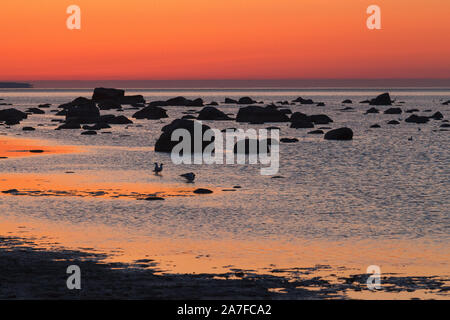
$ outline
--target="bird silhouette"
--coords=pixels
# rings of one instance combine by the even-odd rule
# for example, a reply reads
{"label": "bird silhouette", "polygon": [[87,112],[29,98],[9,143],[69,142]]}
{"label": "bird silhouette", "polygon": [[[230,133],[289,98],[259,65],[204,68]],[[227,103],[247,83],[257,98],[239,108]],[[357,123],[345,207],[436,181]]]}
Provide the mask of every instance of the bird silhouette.
{"label": "bird silhouette", "polygon": [[163,168],[163,164],[162,162],[159,166],[158,163],[155,162],[154,164],[155,166],[153,172],[155,172],[155,174],[160,174],[158,173],[162,172]]}
{"label": "bird silhouette", "polygon": [[180,176],[185,178],[187,181],[188,182],[193,182],[195,179],[195,174],[191,172],[188,172],[190,173],[186,173],[181,175]]}

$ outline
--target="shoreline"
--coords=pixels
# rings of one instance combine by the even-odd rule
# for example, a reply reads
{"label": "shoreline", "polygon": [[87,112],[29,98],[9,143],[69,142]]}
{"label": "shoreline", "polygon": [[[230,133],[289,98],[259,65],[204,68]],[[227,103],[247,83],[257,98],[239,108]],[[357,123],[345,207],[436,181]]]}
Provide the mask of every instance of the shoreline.
{"label": "shoreline", "polygon": [[[340,277],[335,281],[317,275],[330,266],[318,266],[311,268],[296,268],[300,276],[295,279],[282,276],[283,270],[274,269],[266,274],[257,274],[250,271],[237,269],[224,273],[178,274],[158,274],[158,265],[152,258],[136,260],[132,263],[106,262],[107,255],[103,253],[82,251],[63,248],[43,249],[32,239],[0,235],[0,299],[147,299],[156,300],[163,299],[174,300],[187,299],[194,300],[213,299],[269,299],[282,300],[295,299],[299,300],[334,299],[382,299],[386,297],[401,299],[418,299],[421,293],[434,291],[434,294],[424,299],[448,299],[450,288],[448,284],[450,279],[440,278],[436,276],[401,276],[394,274],[382,275],[382,289],[374,292],[366,288],[367,274],[352,274],[346,277]],[[81,271],[81,290],[68,290],[65,282],[69,276],[66,272],[67,267],[74,264],[79,266]]]}

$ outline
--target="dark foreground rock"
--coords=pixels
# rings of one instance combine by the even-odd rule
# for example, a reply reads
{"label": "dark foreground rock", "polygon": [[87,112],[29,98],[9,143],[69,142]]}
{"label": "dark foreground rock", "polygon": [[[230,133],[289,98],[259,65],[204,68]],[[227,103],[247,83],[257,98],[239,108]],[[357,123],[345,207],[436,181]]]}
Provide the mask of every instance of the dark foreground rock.
{"label": "dark foreground rock", "polygon": [[344,127],[342,128],[336,129],[329,131],[324,135],[324,139],[329,140],[352,140],[353,136],[353,132],[350,128]]}
{"label": "dark foreground rock", "polygon": [[0,110],[0,121],[4,121],[6,125],[14,125],[18,124],[23,120],[27,118],[27,114],[23,112],[13,108],[8,108],[10,109],[6,109]]}

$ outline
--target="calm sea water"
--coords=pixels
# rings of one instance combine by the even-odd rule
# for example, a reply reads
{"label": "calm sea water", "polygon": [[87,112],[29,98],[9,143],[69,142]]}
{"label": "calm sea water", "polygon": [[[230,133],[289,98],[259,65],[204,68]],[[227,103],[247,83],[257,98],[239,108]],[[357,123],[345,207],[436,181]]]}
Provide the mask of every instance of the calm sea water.
{"label": "calm sea water", "polygon": [[[127,94],[143,94],[147,101],[167,99],[175,96],[200,97],[207,101],[223,102],[225,97],[236,98],[248,96],[266,103],[303,97],[327,103],[325,107],[298,105],[285,107],[309,114],[327,114],[335,121],[328,126],[335,128],[347,126],[354,130],[353,141],[325,141],[322,135],[307,135],[308,129],[290,129],[287,123],[250,125],[254,128],[265,128],[272,125],[280,127],[280,137],[297,137],[300,142],[280,145],[280,179],[259,175],[260,165],[173,165],[168,154],[154,153],[153,148],[162,126],[183,115],[184,110],[201,108],[168,107],[169,120],[135,120],[133,125],[112,127],[107,135],[81,136],[79,130],[55,130],[54,116],[48,108],[45,115],[33,115],[19,125],[8,128],[0,125],[0,133],[12,136],[47,140],[51,143],[86,146],[85,153],[0,160],[0,172],[11,174],[39,174],[50,177],[60,175],[69,170],[76,173],[66,179],[73,182],[73,189],[82,188],[82,181],[91,180],[103,185],[125,186],[156,183],[188,187],[178,175],[193,170],[197,175],[195,187],[216,188],[217,192],[210,196],[172,197],[160,202],[84,197],[27,197],[0,196],[0,218],[39,229],[51,226],[53,236],[62,243],[72,229],[72,244],[80,246],[117,248],[122,250],[129,245],[137,252],[163,256],[169,248],[173,249],[165,264],[167,270],[191,270],[187,265],[184,269],[168,262],[187,252],[193,255],[208,254],[212,256],[208,264],[252,265],[242,257],[271,256],[262,262],[254,262],[260,267],[270,264],[287,266],[304,262],[344,265],[361,260],[361,265],[377,263],[375,256],[383,263],[410,265],[430,263],[448,269],[450,222],[450,131],[439,131],[440,120],[421,125],[402,122],[398,125],[386,125],[387,120],[404,119],[409,115],[363,115],[368,106],[357,102],[377,95],[383,91],[354,89],[342,90],[321,89],[317,90],[127,90]],[[0,97],[22,110],[43,103],[53,103],[52,109],[79,96],[90,97],[92,90],[0,90]],[[417,108],[425,116],[439,111],[450,120],[450,108],[440,103],[450,99],[450,90],[390,90],[392,98],[404,102],[402,110]],[[250,126],[232,121],[212,121],[205,124],[220,129],[232,127],[245,128]],[[152,175],[153,162],[164,162],[165,168],[162,177]],[[218,109],[236,115],[238,106],[221,104]],[[354,110],[341,112],[343,99],[352,99]],[[131,117],[135,110],[126,110],[122,112],[102,111]],[[220,192],[236,185],[243,187],[235,192]],[[32,132],[22,132],[23,125],[38,128]],[[375,123],[381,124],[381,129],[369,129]],[[96,230],[86,236],[83,231]]]}

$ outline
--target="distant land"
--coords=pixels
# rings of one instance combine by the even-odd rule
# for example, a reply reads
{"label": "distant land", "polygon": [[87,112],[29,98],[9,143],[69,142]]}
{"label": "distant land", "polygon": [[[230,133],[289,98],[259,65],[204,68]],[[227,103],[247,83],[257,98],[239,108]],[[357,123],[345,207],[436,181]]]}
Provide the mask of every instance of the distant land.
{"label": "distant land", "polygon": [[128,88],[141,89],[263,89],[267,88],[276,89],[329,88],[432,88],[450,88],[450,79],[251,79],[247,80],[243,79],[213,79],[209,80],[205,79],[203,80],[29,80],[33,87],[39,89],[57,88],[74,89],[90,89],[101,86],[106,87]]}
{"label": "distant land", "polygon": [[13,82],[0,82],[0,88],[30,88],[34,87],[29,83]]}

